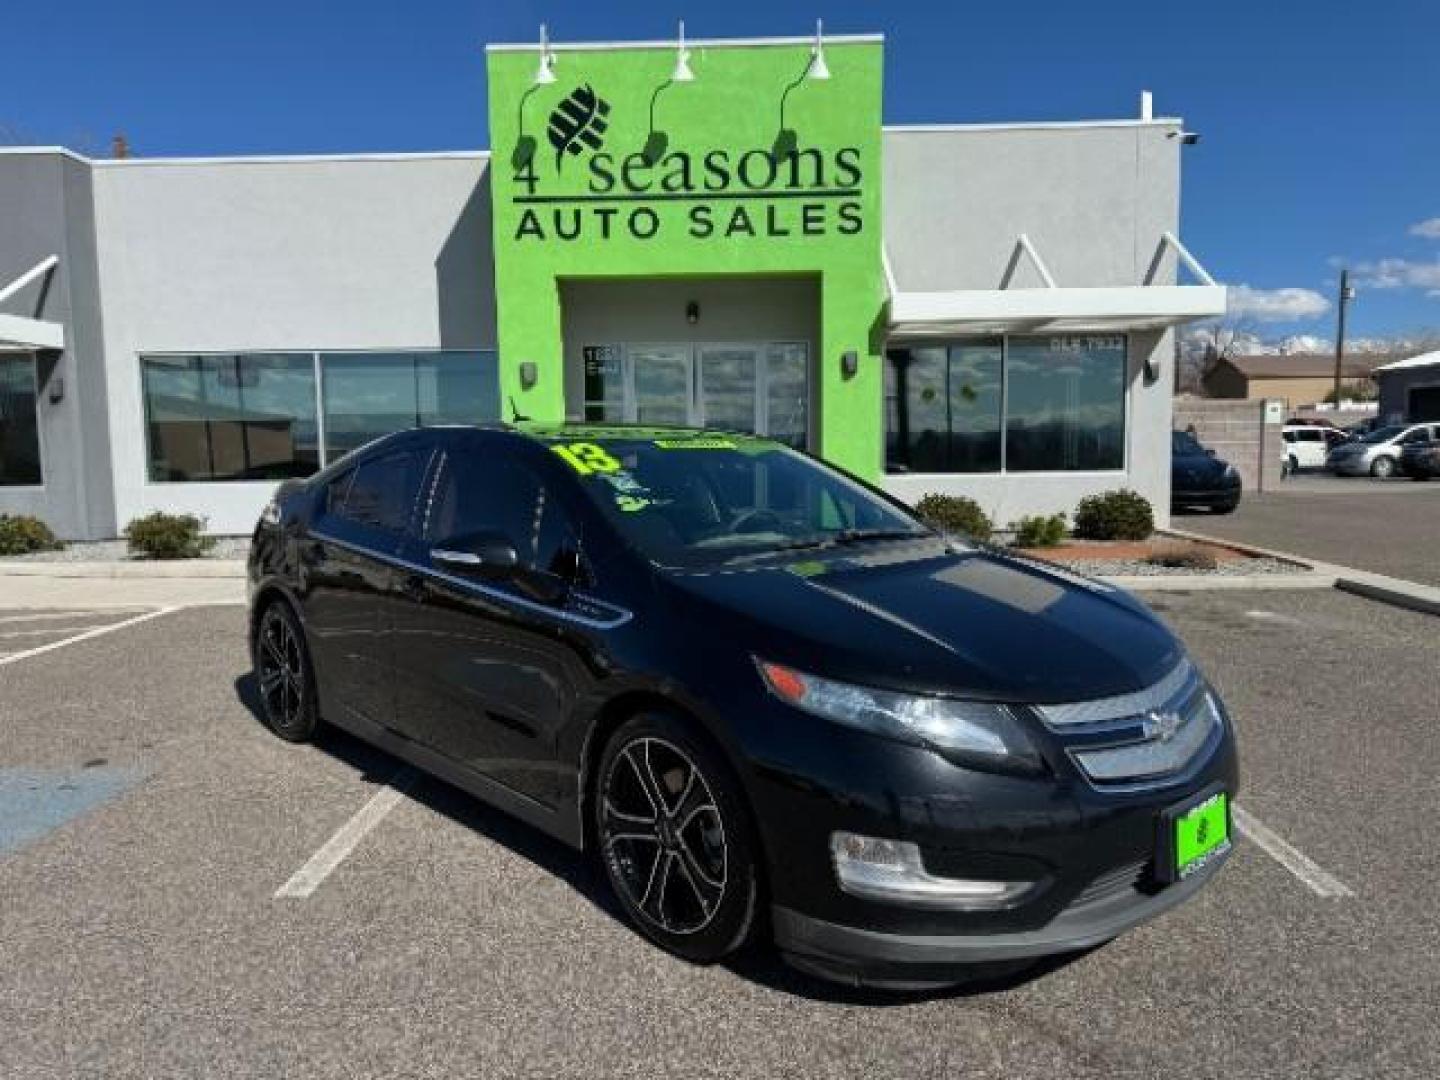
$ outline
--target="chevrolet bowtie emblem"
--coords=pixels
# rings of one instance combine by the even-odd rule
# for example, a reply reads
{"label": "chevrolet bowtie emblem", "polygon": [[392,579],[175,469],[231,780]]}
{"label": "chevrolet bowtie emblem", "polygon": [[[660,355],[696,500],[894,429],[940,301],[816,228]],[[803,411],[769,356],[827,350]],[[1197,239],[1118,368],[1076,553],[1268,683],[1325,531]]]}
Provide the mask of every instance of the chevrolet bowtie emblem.
{"label": "chevrolet bowtie emblem", "polygon": [[1177,712],[1166,712],[1152,711],[1147,713],[1143,722],[1143,731],[1147,738],[1164,743],[1170,741],[1177,733],[1183,721]]}

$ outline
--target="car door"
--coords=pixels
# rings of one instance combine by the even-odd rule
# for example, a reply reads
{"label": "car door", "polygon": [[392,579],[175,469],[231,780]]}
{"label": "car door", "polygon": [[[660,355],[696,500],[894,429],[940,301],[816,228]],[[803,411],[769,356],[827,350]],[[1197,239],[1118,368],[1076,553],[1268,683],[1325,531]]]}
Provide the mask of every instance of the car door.
{"label": "car door", "polygon": [[1307,468],[1316,468],[1324,465],[1328,451],[1328,444],[1321,429],[1307,427],[1296,432],[1296,440],[1294,444],[1300,466]]}
{"label": "car door", "polygon": [[420,446],[413,444],[378,449],[332,480],[321,497],[301,551],[304,614],[323,706],[342,727],[350,719],[388,727],[394,714],[393,684],[388,673],[391,666],[391,603],[397,583],[395,562],[414,511],[425,463]]}
{"label": "car door", "polygon": [[[489,441],[480,433],[455,433],[441,449],[422,513],[405,552],[410,570],[401,586],[405,602],[397,621],[397,728],[460,766],[550,807],[573,794],[574,778],[557,764],[559,735],[589,677],[584,658],[593,647],[587,622],[554,598],[553,585],[587,580],[579,537],[568,512],[534,469],[505,455],[515,440]],[[521,574],[510,579],[489,579],[457,575],[438,564],[431,555],[450,540],[485,530],[502,532],[513,541],[521,561]]]}

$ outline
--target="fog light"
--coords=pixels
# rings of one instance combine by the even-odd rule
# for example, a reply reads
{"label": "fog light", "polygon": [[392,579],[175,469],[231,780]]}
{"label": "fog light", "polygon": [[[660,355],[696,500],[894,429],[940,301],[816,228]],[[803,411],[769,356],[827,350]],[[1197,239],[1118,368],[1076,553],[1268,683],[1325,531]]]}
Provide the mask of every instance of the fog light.
{"label": "fog light", "polygon": [[990,910],[1007,907],[1033,888],[1034,881],[993,881],[936,877],[925,869],[917,846],[912,842],[873,838],[845,832],[834,832],[831,838],[831,850],[838,882],[842,891],[863,898],[917,907],[960,910]]}

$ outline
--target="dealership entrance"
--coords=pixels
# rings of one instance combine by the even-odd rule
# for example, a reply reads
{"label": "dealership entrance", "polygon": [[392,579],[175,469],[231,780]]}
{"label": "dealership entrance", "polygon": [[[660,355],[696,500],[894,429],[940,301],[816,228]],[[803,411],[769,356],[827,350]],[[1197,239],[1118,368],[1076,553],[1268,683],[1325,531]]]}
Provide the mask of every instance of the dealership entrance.
{"label": "dealership entrance", "polygon": [[681,425],[766,434],[801,449],[807,444],[809,405],[809,348],[806,342],[739,342],[731,343],[637,343],[587,344],[582,347],[583,379],[583,419],[591,421]]}

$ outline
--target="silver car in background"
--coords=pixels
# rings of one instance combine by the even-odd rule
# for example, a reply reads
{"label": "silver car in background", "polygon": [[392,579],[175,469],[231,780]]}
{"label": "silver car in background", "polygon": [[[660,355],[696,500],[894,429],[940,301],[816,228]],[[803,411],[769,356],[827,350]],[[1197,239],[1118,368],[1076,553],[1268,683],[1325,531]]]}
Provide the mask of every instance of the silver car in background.
{"label": "silver car in background", "polygon": [[1402,450],[1405,445],[1424,442],[1440,435],[1440,423],[1420,423],[1416,424],[1383,426],[1359,438],[1338,445],[1329,452],[1326,461],[1326,468],[1339,475],[1357,476],[1368,475],[1385,479],[1397,473]]}

